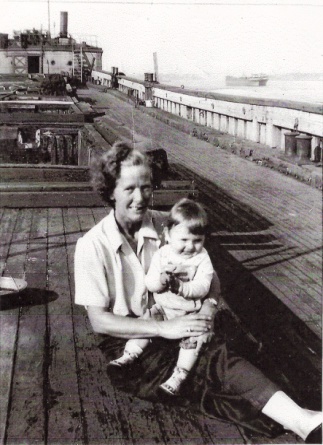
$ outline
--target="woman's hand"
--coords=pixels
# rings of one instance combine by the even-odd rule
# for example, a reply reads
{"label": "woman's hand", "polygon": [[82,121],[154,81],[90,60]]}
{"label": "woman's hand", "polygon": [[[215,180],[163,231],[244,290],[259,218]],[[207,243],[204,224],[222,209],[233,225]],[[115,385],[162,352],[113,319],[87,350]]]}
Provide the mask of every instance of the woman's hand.
{"label": "woman's hand", "polygon": [[169,339],[177,339],[194,336],[195,337],[200,336],[203,334],[210,333],[212,326],[212,319],[210,316],[201,314],[191,314],[179,317],[169,320],[157,322],[156,323],[158,327],[158,336]]}

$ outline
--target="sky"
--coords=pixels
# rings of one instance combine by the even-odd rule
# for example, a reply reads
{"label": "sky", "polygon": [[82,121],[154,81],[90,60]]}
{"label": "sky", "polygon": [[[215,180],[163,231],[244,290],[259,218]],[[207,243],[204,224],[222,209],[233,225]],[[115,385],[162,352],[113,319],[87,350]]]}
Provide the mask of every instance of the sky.
{"label": "sky", "polygon": [[203,77],[214,75],[246,75],[254,73],[279,74],[294,72],[305,73],[323,73],[323,0],[311,0],[307,2],[283,0],[278,1],[242,0],[231,1],[191,0],[113,0],[109,1],[99,0],[32,0],[0,0],[0,32],[12,35],[12,31],[36,28],[47,30],[49,23],[52,36],[57,36],[60,30],[60,11],[68,11],[68,32],[72,37],[96,44],[103,49],[103,69],[110,71],[112,66],[116,66],[128,75],[154,71],[153,53],[157,52],[159,73],[192,74]]}

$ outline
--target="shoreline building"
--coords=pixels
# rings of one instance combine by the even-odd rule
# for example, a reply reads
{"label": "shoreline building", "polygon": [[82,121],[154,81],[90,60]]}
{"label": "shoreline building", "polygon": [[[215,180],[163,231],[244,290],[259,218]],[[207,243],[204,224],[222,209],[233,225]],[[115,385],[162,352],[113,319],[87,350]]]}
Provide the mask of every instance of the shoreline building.
{"label": "shoreline building", "polygon": [[20,75],[33,74],[62,74],[70,77],[74,76],[84,80],[89,77],[92,69],[102,69],[102,56],[103,52],[102,48],[89,44],[84,41],[78,42],[68,34],[68,12],[61,12],[60,21],[60,32],[58,36],[52,38],[49,33],[34,29],[22,31],[14,31],[13,38],[9,38],[8,34],[0,33],[0,74]]}

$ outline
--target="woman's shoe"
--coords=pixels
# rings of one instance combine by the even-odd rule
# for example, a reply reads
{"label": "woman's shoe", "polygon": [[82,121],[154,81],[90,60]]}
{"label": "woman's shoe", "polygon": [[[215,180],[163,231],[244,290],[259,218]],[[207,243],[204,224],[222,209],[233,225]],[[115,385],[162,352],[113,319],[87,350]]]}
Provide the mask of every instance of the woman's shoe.
{"label": "woman's shoe", "polygon": [[307,437],[305,441],[306,444],[322,444],[322,424],[318,426],[307,436]]}
{"label": "woman's shoe", "polygon": [[183,382],[187,377],[188,373],[185,369],[177,367],[176,366],[171,377],[164,383],[160,385],[160,388],[164,391],[171,395],[177,395],[179,392],[181,385]]}

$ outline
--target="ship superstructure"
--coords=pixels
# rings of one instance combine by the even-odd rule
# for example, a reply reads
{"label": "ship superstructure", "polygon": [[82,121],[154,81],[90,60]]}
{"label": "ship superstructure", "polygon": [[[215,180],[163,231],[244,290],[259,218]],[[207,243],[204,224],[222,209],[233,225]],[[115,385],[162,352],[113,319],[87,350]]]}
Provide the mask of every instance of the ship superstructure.
{"label": "ship superstructure", "polygon": [[233,76],[226,76],[226,86],[266,86],[266,85],[268,81],[268,77],[266,75],[262,75],[254,74],[256,75],[246,76],[237,77]]}
{"label": "ship superstructure", "polygon": [[92,69],[102,69],[102,48],[89,44],[84,41],[76,41],[72,36],[68,34],[68,12],[61,12],[60,21],[60,32],[58,36],[52,38],[50,34],[36,29],[21,31],[14,31],[13,38],[9,38],[8,34],[0,33],[0,74],[11,74],[15,75],[24,74],[62,74],[69,77],[76,76],[82,80],[87,78],[90,74]]}

